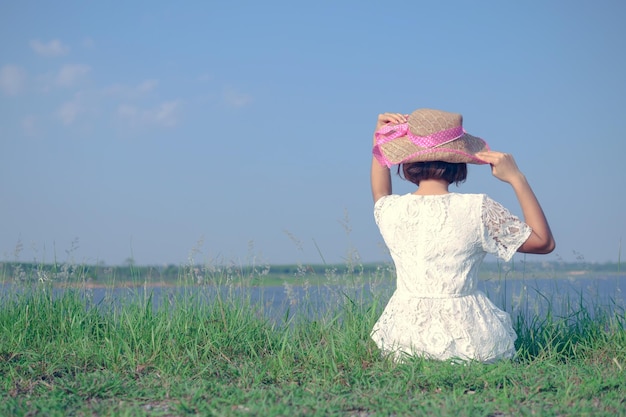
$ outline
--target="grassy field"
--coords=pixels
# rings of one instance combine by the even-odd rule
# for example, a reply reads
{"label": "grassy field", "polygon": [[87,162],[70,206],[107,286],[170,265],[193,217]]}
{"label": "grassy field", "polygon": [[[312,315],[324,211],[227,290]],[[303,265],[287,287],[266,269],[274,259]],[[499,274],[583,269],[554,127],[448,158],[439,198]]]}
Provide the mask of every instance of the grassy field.
{"label": "grassy field", "polygon": [[[0,297],[0,416],[85,416],[104,415],[127,416],[292,416],[296,415],[381,416],[437,415],[456,416],[607,416],[626,415],[626,315],[622,306],[590,310],[574,303],[566,315],[516,316],[518,356],[514,360],[488,365],[477,363],[455,364],[415,358],[399,365],[381,356],[368,335],[384,304],[380,297],[361,299],[355,289],[366,284],[375,291],[377,283],[387,279],[388,271],[354,269],[324,274],[329,281],[346,283],[345,291],[338,291],[316,315],[286,314],[282,320],[269,320],[257,306],[239,292],[215,292],[211,303],[204,302],[203,293],[215,287],[194,287],[155,306],[151,297],[107,298],[95,306],[79,287],[57,292],[51,280],[14,286]],[[221,271],[216,278],[227,288],[244,285]],[[197,282],[191,268],[181,278],[180,284]],[[286,285],[287,302],[305,308],[308,300],[290,298]]]}

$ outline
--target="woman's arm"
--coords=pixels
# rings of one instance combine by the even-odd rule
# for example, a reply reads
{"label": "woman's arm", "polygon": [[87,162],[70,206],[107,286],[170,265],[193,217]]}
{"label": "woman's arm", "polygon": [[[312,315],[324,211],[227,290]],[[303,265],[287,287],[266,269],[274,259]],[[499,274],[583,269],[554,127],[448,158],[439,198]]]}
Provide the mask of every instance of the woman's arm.
{"label": "woman's arm", "polygon": [[492,174],[497,178],[510,184],[515,192],[523,213],[525,223],[531,227],[532,232],[528,239],[518,248],[518,252],[540,254],[546,254],[552,252],[555,247],[555,241],[546,218],[540,205],[525,176],[519,169],[512,155],[499,152],[490,151],[477,153],[475,156],[491,164]]}
{"label": "woman's arm", "polygon": [[[371,177],[371,186],[374,203],[384,196],[392,194],[392,187],[390,171],[388,167],[382,165],[372,156]],[[376,128],[374,133],[387,123],[397,124],[406,122],[406,116],[398,113],[383,113],[378,116]],[[374,134],[373,146],[376,146],[376,139]]]}

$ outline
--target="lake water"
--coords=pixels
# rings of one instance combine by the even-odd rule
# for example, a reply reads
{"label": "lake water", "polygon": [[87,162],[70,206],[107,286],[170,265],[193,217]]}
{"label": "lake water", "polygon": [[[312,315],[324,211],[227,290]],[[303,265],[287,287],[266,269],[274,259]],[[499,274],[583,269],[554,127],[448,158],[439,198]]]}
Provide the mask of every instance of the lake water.
{"label": "lake water", "polygon": [[[379,299],[379,307],[385,304],[393,293],[394,285],[386,284],[373,287],[369,284],[346,286],[274,286],[242,288],[238,287],[193,286],[177,287],[91,288],[81,289],[91,306],[119,305],[129,301],[147,300],[149,296],[154,309],[164,302],[173,304],[182,300],[192,299],[202,302],[212,302],[218,294],[225,297],[248,301],[271,320],[280,321],[286,317],[300,314],[310,318],[323,317],[325,313],[350,300],[359,303],[369,303],[374,298]],[[491,281],[479,281],[478,289],[486,293],[497,306],[510,313],[514,317],[519,314],[530,315],[542,315],[549,311],[558,316],[570,315],[584,308],[590,314],[617,311],[623,312],[626,307],[626,275],[598,277],[579,277],[560,279],[515,279]],[[16,289],[11,284],[0,285],[0,293],[4,295],[10,294]]]}

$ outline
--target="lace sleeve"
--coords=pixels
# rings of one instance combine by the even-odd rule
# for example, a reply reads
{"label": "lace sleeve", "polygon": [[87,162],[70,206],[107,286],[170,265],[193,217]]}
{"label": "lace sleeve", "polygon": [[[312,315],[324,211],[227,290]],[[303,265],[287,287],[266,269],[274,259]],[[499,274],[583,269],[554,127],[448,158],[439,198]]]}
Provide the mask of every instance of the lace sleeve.
{"label": "lace sleeve", "polygon": [[511,213],[499,203],[486,196],[484,197],[482,205],[482,220],[484,228],[483,233],[483,247],[488,252],[496,255],[505,261],[509,261],[513,256],[517,250],[528,238],[533,230],[516,216]]}
{"label": "lace sleeve", "polygon": [[377,200],[374,206],[374,216],[376,224],[379,225],[381,213],[382,213],[387,205],[393,200],[399,196],[396,195],[387,195],[382,197]]}

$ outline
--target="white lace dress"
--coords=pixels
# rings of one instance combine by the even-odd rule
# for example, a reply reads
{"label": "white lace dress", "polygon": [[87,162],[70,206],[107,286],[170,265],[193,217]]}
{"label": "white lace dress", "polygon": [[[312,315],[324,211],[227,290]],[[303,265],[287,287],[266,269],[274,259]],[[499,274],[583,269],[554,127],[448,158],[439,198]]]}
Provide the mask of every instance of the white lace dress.
{"label": "white lace dress", "polygon": [[487,362],[511,357],[515,354],[514,343],[516,337],[509,314],[499,309],[480,291],[476,289],[478,269],[486,254],[491,252],[507,262],[532,233],[529,227],[500,204],[483,194],[466,194],[451,193],[443,195],[391,195],[380,198],[374,208],[375,219],[395,264],[397,276],[397,287],[370,335],[383,352],[392,354],[399,359],[405,354],[418,355],[441,360],[454,358]]}

